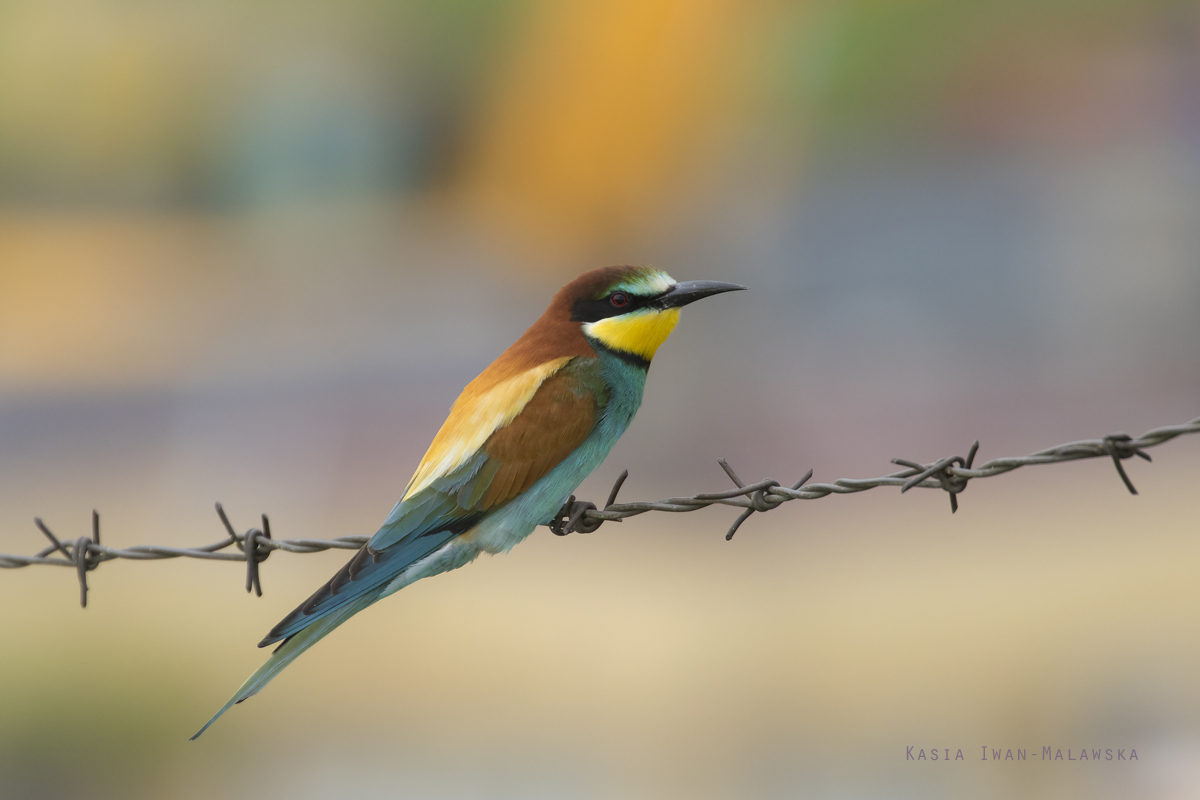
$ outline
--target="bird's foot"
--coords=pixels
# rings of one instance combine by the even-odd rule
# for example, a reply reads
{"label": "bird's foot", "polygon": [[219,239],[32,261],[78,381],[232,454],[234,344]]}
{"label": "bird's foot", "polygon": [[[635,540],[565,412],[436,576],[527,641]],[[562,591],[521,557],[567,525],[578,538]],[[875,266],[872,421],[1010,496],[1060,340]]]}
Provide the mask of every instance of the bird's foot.
{"label": "bird's foot", "polygon": [[550,529],[558,536],[565,536],[573,532],[588,533],[595,531],[603,522],[603,520],[593,520],[585,516],[587,511],[596,509],[596,504],[589,502],[579,501],[572,495],[549,524]]}
{"label": "bird's foot", "polygon": [[[584,533],[590,533],[596,531],[606,520],[587,517],[587,512],[598,508],[594,503],[576,500],[575,496],[571,495],[548,526],[557,536],[565,536],[573,532]],[[614,503],[618,493],[629,473],[626,469],[618,478],[614,484],[605,507],[606,509]]]}

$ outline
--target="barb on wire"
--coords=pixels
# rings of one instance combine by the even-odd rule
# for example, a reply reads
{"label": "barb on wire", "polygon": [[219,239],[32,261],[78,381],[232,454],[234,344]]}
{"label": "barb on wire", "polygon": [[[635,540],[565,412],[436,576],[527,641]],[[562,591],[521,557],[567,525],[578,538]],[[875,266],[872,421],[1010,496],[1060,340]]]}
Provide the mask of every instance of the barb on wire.
{"label": "barb on wire", "polygon": [[[276,550],[298,553],[310,553],[333,549],[357,550],[368,540],[368,536],[348,536],[330,540],[308,539],[277,540],[272,538],[267,515],[262,515],[262,529],[252,528],[243,533],[236,533],[220,503],[215,503],[216,512],[227,534],[225,539],[214,544],[192,548],[180,548],[150,545],[116,548],[101,545],[99,537],[99,513],[93,510],[93,538],[81,537],[72,543],[64,544],[50,530],[40,518],[35,518],[35,524],[52,544],[32,556],[0,554],[0,568],[17,568],[35,565],[76,566],[79,581],[81,606],[86,608],[87,594],[86,572],[95,569],[103,562],[116,559],[143,560],[160,560],[180,557],[228,561],[245,561],[247,565],[246,591],[262,595],[258,565]],[[234,546],[239,552],[220,552]],[[60,552],[61,559],[52,555]]]}
{"label": "barb on wire", "polygon": [[[914,488],[941,489],[949,494],[952,514],[958,510],[958,498],[971,480],[996,476],[1022,467],[1094,458],[1111,458],[1121,481],[1131,494],[1138,494],[1121,462],[1135,456],[1150,461],[1144,450],[1183,435],[1200,433],[1200,416],[1186,423],[1152,429],[1135,438],[1122,433],[1062,444],[1025,456],[994,459],[978,466],[973,465],[980,442],[973,443],[966,457],[952,456],[926,463],[893,458],[904,470],[872,479],[838,479],[830,483],[810,483],[812,469],[789,488],[770,478],[746,485],[724,458],[717,461],[736,488],[651,502],[616,503],[617,495],[629,474],[626,470],[618,477],[602,510],[572,495],[548,526],[557,535],[595,532],[605,521],[619,521],[648,512],[690,512],[718,504],[743,509],[726,534],[730,541],[741,525],[756,512],[765,513],[793,500],[814,500],[833,494],[851,494],[883,486],[899,486],[902,493]],[[92,537],[83,536],[70,543],[61,542],[39,517],[34,523],[52,544],[32,556],[0,554],[0,568],[20,568],[36,564],[75,567],[80,588],[80,606],[87,606],[87,572],[112,559],[155,560],[178,557],[247,562],[246,591],[262,596],[259,565],[276,550],[302,554],[334,549],[357,550],[370,539],[366,536],[348,536],[330,540],[272,538],[267,515],[261,515],[261,527],[237,533],[219,502],[215,508],[227,535],[224,540],[194,549],[151,546],[115,548],[100,544],[99,514],[93,510]]]}
{"label": "barb on wire", "polygon": [[[957,494],[965,490],[969,478],[962,477],[951,472],[949,468],[955,465],[970,470],[980,443],[977,439],[971,447],[966,458],[955,456],[942,459],[928,467],[924,465],[903,459],[893,458],[891,462],[918,472],[901,486],[901,494],[931,478],[935,478],[941,486],[949,495],[952,515],[958,510]],[[1117,465],[1123,477],[1125,477],[1118,460]]]}

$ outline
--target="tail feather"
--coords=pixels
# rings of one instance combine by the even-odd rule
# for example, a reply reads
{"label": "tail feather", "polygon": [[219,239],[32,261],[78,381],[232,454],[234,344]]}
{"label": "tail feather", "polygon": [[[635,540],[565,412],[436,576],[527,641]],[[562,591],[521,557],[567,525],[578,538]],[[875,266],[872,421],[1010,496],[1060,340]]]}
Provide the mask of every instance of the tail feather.
{"label": "tail feather", "polygon": [[235,704],[239,703],[258,693],[271,680],[294,660],[318,641],[348,619],[374,602],[378,597],[378,591],[360,597],[313,623],[285,640],[270,656],[243,684],[237,691],[197,733],[190,738],[194,740],[202,734],[220,717]]}

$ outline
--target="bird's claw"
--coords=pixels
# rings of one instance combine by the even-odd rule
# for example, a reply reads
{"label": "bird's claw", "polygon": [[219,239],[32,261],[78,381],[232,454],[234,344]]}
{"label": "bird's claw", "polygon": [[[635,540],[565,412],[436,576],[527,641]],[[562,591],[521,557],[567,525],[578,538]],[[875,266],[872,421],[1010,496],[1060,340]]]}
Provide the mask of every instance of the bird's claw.
{"label": "bird's claw", "polygon": [[[594,503],[576,500],[575,496],[571,495],[548,526],[555,535],[564,536],[574,532],[583,533],[590,533],[596,531],[606,520],[586,516],[587,512],[598,508]],[[614,484],[607,501],[605,508],[612,506],[622,485],[628,476],[628,470],[624,470]]]}
{"label": "bird's claw", "polygon": [[549,525],[550,529],[558,536],[565,536],[573,532],[584,533],[594,532],[605,521],[592,519],[585,516],[587,511],[596,509],[596,504],[589,502],[577,501],[573,494],[559,511],[555,518]]}

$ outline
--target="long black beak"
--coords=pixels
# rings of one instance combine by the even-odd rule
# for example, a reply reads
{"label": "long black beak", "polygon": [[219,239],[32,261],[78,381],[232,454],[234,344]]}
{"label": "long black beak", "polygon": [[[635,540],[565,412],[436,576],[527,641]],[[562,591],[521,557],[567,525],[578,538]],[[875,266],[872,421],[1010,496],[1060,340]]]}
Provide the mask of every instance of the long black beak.
{"label": "long black beak", "polygon": [[708,296],[731,291],[746,290],[747,287],[735,284],[713,281],[687,281],[679,282],[666,293],[655,300],[655,304],[662,308],[681,307],[700,299]]}

